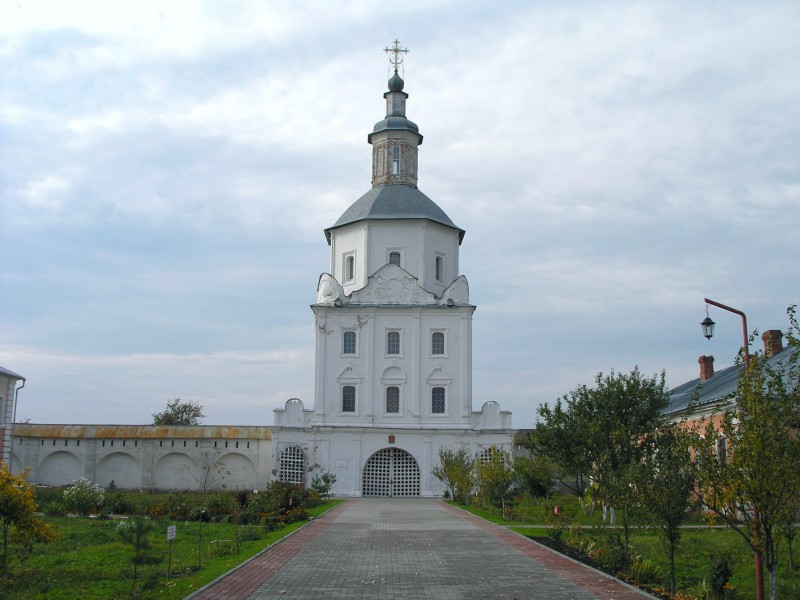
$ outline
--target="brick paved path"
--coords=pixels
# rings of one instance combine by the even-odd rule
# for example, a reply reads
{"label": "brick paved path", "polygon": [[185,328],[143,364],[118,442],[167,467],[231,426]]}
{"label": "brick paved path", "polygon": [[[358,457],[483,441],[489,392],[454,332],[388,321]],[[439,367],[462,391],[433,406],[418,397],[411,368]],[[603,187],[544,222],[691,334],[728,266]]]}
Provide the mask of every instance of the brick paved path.
{"label": "brick paved path", "polygon": [[553,552],[518,535],[435,500],[425,499],[364,499],[347,502],[273,547],[242,567],[192,596],[192,600],[263,600],[275,598],[312,599],[491,599],[514,600],[545,599],[550,600],[608,598],[631,600],[651,597],[620,582]]}

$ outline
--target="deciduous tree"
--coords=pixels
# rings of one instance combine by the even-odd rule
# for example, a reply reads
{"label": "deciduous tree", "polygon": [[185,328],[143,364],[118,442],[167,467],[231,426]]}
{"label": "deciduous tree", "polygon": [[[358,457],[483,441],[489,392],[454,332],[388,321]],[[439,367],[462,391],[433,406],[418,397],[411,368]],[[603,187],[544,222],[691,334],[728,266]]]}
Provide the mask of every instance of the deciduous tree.
{"label": "deciduous tree", "polygon": [[[716,518],[738,533],[761,559],[769,574],[770,597],[774,600],[777,593],[777,533],[794,519],[800,494],[800,439],[797,434],[797,422],[800,411],[800,353],[794,307],[790,307],[789,350],[785,351],[779,361],[768,361],[760,352],[751,357],[749,367],[739,379],[734,405],[722,413],[719,430],[711,420],[694,442],[702,485],[698,488],[700,499]],[[720,439],[725,439],[725,453],[721,452]]]}
{"label": "deciduous tree", "polygon": [[0,461],[0,531],[2,535],[2,554],[0,558],[0,573],[6,573],[8,569],[9,551],[13,553],[21,563],[29,557],[35,542],[49,543],[57,538],[56,534],[52,527],[36,516],[36,504],[34,498],[34,488],[26,481],[24,473],[16,476],[11,473],[6,463]]}
{"label": "deciduous tree", "polygon": [[662,539],[669,558],[670,593],[674,595],[676,591],[675,570],[675,555],[681,535],[681,525],[688,519],[691,493],[695,486],[697,479],[696,469],[690,455],[691,437],[688,431],[676,424],[665,424],[653,434],[652,439],[643,441],[649,446],[649,451],[644,454],[641,461],[633,466],[631,471],[633,496],[639,507],[639,512],[648,516]]}
{"label": "deciduous tree", "polygon": [[464,503],[472,492],[475,484],[473,471],[474,461],[466,449],[462,448],[456,451],[440,446],[439,453],[439,464],[432,471],[433,475],[445,484],[454,502]]}
{"label": "deciduous tree", "polygon": [[558,466],[548,457],[542,454],[535,453],[529,456],[517,456],[514,460],[514,478],[516,483],[533,498],[547,497],[553,492],[558,478]]}
{"label": "deciduous tree", "polygon": [[662,409],[668,404],[665,373],[645,378],[636,367],[630,374],[612,372],[607,376],[600,373],[595,377],[595,387],[580,386],[558,401],[552,411],[547,404],[539,409],[540,422],[536,426],[532,438],[538,447],[567,470],[580,475],[591,475],[595,497],[608,506],[620,508],[627,551],[630,521],[636,507],[631,494],[631,467],[639,462],[646,451],[643,442],[660,425]]}
{"label": "deciduous tree", "polygon": [[161,412],[153,414],[153,425],[176,425],[193,426],[200,425],[204,417],[203,408],[199,403],[192,401],[183,401],[180,397],[168,400],[166,409]]}
{"label": "deciduous tree", "polygon": [[501,507],[504,512],[509,492],[514,481],[513,457],[510,452],[506,452],[496,447],[491,447],[475,461],[475,475],[479,496],[484,500],[489,500],[493,505]]}

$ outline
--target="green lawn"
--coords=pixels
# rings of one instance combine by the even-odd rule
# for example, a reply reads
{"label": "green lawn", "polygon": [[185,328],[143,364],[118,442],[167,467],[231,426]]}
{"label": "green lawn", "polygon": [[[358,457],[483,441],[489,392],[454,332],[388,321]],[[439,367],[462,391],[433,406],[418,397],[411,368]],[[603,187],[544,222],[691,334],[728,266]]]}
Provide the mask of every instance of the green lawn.
{"label": "green lawn", "polygon": [[[131,547],[121,542],[118,532],[121,519],[86,519],[70,517],[46,517],[60,535],[60,539],[50,545],[38,545],[30,559],[21,565],[13,561],[10,576],[0,580],[3,600],[42,600],[47,599],[70,600],[110,600],[131,598],[132,580]],[[307,523],[295,522],[268,532],[253,526],[239,526],[229,523],[202,523],[202,544],[198,554],[198,521],[188,522],[154,518],[155,530],[148,536],[162,559],[158,566],[144,568],[139,577],[137,598],[180,599]],[[167,578],[169,547],[166,534],[169,524],[177,527],[176,537],[172,544],[171,577]],[[223,551],[209,560],[209,541],[230,539],[232,543],[222,543]],[[307,511],[311,517],[318,516],[342,500],[333,500]],[[237,550],[237,536],[258,538],[241,542]]]}
{"label": "green lawn", "polygon": [[[678,590],[684,593],[683,598],[704,598],[703,581],[710,581],[709,573],[713,565],[725,557],[729,558],[733,574],[730,582],[734,589],[729,597],[747,599],[755,597],[753,554],[738,534],[730,530],[703,526],[695,518],[690,520],[692,527],[684,530],[676,558],[676,581]],[[599,549],[613,530],[602,525],[601,513],[597,511],[590,517],[584,517],[574,499],[561,497],[547,502],[533,502],[517,505],[513,519],[505,518],[498,509],[488,509],[472,506],[456,506],[495,523],[506,526],[528,537],[537,538],[547,537],[549,530],[547,519],[553,505],[558,503],[564,529],[561,540],[573,547],[586,546],[591,538]],[[654,531],[642,528],[633,531],[631,537],[632,555],[641,557],[652,563],[656,574],[655,588],[668,589],[668,558],[659,537]],[[778,598],[800,598],[800,570],[790,570],[788,566],[788,550],[785,542],[781,547],[781,563],[778,568]],[[800,564],[800,551],[794,547],[795,562]],[[768,573],[764,571],[765,585],[768,589]],[[579,525],[570,536],[570,528],[575,524]]]}

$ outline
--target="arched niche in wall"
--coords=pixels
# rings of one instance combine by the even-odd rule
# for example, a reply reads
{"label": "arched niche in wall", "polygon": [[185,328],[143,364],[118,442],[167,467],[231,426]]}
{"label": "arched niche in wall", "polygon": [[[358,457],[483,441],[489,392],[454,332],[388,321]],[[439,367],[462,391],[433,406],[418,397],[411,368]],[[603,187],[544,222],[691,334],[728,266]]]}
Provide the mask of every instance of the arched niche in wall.
{"label": "arched niche in wall", "polygon": [[202,489],[202,485],[206,471],[185,453],[172,452],[160,458],[153,467],[153,484],[155,489],[162,490],[195,490]]}
{"label": "arched niche in wall", "polygon": [[63,486],[71,483],[82,476],[82,472],[81,463],[77,457],[70,452],[62,451],[58,451],[47,455],[40,464],[37,470],[37,479],[36,483],[40,485]]}
{"label": "arched niche in wall", "polygon": [[122,452],[114,452],[104,457],[97,466],[96,473],[96,483],[102,487],[107,487],[112,480],[118,488],[125,489],[137,489],[141,487],[142,480],[141,467],[139,461],[129,454]]}
{"label": "arched niche in wall", "polygon": [[250,490],[259,488],[264,486],[268,482],[256,482],[256,468],[252,461],[241,453],[229,453],[222,456],[217,462],[222,466],[221,479],[221,483],[226,489],[233,490]]}

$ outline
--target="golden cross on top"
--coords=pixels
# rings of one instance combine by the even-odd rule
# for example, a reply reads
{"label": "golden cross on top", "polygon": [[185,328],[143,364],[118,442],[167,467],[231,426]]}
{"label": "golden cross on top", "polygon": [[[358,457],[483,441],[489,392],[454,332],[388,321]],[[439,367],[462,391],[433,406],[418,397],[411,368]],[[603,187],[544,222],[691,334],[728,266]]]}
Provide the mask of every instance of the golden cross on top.
{"label": "golden cross on top", "polygon": [[389,56],[389,62],[393,65],[395,73],[397,73],[399,65],[403,64],[403,59],[401,55],[410,51],[406,48],[407,49],[400,48],[400,42],[396,39],[393,44],[392,48],[387,47],[383,50],[387,53],[393,53],[394,56]]}

